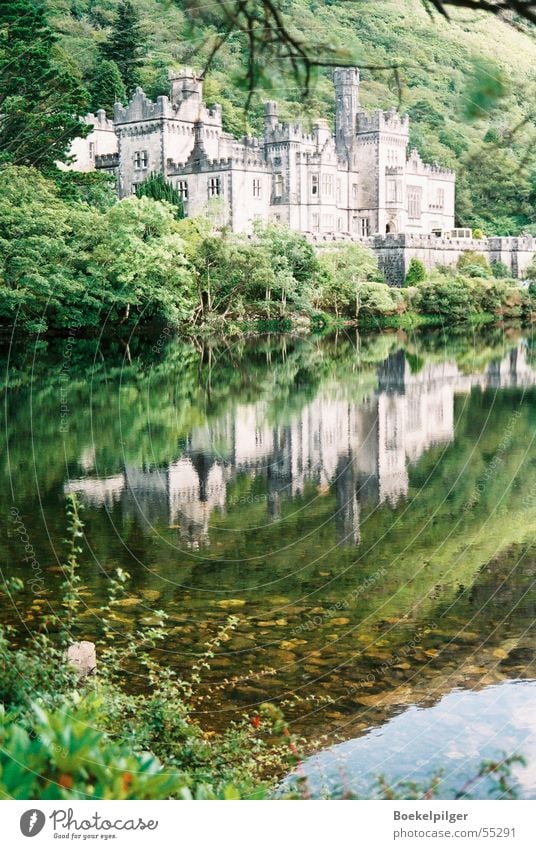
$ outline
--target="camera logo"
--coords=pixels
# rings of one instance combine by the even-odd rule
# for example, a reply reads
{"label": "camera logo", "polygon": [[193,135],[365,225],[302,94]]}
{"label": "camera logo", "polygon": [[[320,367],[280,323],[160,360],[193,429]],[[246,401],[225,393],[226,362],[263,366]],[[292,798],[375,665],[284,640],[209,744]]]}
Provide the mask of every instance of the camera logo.
{"label": "camera logo", "polygon": [[30,809],[22,814],[20,821],[20,828],[23,835],[27,837],[33,837],[40,833],[44,826],[46,821],[45,814],[41,811],[37,809]]}

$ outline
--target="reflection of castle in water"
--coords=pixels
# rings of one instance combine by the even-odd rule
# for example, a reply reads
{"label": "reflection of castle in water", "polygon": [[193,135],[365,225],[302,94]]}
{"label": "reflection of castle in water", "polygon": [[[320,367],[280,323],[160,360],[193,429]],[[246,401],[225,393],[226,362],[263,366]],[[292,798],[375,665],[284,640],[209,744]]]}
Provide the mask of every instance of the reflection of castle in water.
{"label": "reflection of castle in water", "polygon": [[[332,488],[336,495],[337,536],[340,542],[358,543],[360,507],[364,502],[397,504],[408,492],[408,467],[432,446],[450,442],[454,436],[454,396],[478,386],[484,388],[536,385],[536,372],[527,364],[524,347],[513,349],[501,360],[491,363],[483,374],[463,376],[454,362],[427,364],[416,374],[412,374],[402,350],[392,355],[378,368],[378,388],[375,394],[356,404],[338,387],[320,393],[286,424],[269,425],[265,402],[233,407],[214,423],[192,430],[181,457],[162,469],[142,469],[127,466],[121,474],[106,478],[86,477],[68,482],[64,489],[78,492],[90,505],[111,507],[120,501],[124,515],[137,515],[144,524],[164,523],[179,529],[182,541],[193,548],[207,542],[211,514],[233,504],[227,487],[241,473],[266,479],[267,516],[277,518],[282,498],[303,494],[306,484],[315,484],[319,493]],[[81,457],[81,464],[90,471],[91,461]],[[234,504],[243,503],[239,495]]]}

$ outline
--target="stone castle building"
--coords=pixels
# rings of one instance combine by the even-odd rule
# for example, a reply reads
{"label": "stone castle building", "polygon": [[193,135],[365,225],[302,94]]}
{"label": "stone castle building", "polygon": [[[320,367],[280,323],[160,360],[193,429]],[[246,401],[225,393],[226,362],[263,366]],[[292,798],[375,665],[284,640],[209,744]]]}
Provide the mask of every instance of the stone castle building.
{"label": "stone castle building", "polygon": [[187,216],[200,214],[216,203],[220,220],[236,232],[251,233],[255,221],[276,221],[304,234],[321,249],[328,249],[338,239],[359,241],[372,249],[388,284],[402,285],[412,258],[420,259],[428,270],[438,265],[455,265],[462,252],[472,250],[485,255],[489,262],[503,262],[513,278],[523,278],[536,252],[536,241],[533,236],[472,238],[471,229],[454,229],[455,173],[436,164],[424,164],[416,150],[409,150],[409,118],[393,110],[368,113],[359,104],[359,72],[357,68],[336,69],[333,76],[336,99],[334,134],[325,120],[317,120],[309,133],[298,124],[281,122],[275,101],[265,104],[263,137],[246,136],[238,140],[223,129],[221,106],[204,104],[202,80],[190,69],[169,73],[170,94],[151,101],[138,87],[127,105],[116,104],[112,120],[101,110],[83,119],[93,128],[87,137],[73,142],[71,168],[82,171],[100,170],[115,174],[119,198],[127,198],[153,173],[161,173],[180,191]]}
{"label": "stone castle building", "polygon": [[221,107],[204,105],[202,80],[190,69],[169,73],[170,95],[150,101],[138,87],[127,105],[116,104],[112,121],[101,111],[84,119],[94,127],[88,137],[73,144],[74,168],[78,170],[104,169],[116,173],[119,197],[129,197],[151,173],[162,173],[181,193],[188,216],[202,213],[212,199],[219,198],[225,222],[236,232],[250,232],[255,221],[279,221],[300,232],[321,235],[344,235],[359,238],[390,234],[427,234],[452,230],[454,226],[455,174],[441,166],[424,164],[416,150],[408,150],[409,118],[394,110],[367,113],[359,106],[359,69],[349,68],[334,70],[336,109],[334,135],[326,120],[317,120],[309,133],[298,124],[281,122],[276,102],[266,103],[262,138],[247,136],[238,141],[223,129]]}

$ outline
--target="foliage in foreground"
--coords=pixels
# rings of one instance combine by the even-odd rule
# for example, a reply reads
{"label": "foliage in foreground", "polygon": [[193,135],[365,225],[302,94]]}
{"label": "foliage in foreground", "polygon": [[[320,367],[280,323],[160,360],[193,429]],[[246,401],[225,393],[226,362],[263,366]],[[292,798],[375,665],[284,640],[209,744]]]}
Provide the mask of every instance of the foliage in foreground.
{"label": "foliage in foreground", "polygon": [[[98,675],[80,681],[64,659],[65,650],[80,626],[76,614],[81,603],[78,559],[82,532],[79,504],[73,495],[68,501],[69,525],[61,610],[43,618],[41,631],[26,650],[12,647],[10,629],[0,629],[0,798],[40,798],[55,799],[92,798],[143,799],[176,798],[228,798],[262,796],[267,788],[266,775],[283,774],[295,761],[296,745],[279,710],[271,705],[261,706],[258,713],[230,724],[222,734],[206,734],[192,717],[207,697],[201,694],[200,675],[229,629],[236,625],[233,617],[206,646],[206,651],[192,667],[189,679],[184,681],[155,661],[151,653],[165,637],[165,613],[156,610],[157,623],[133,633],[119,652],[114,646],[114,625],[110,615],[122,597],[128,575],[119,569],[110,582],[108,606],[102,611],[103,635],[99,644]],[[145,681],[143,694],[133,694],[124,689],[125,668],[134,669]],[[3,589],[11,594],[23,588],[17,578]]]}

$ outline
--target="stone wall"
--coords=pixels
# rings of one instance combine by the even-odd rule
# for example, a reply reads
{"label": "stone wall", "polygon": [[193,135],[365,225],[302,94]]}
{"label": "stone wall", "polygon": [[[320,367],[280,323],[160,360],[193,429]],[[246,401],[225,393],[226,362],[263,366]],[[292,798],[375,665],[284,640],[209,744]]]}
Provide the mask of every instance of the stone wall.
{"label": "stone wall", "polygon": [[[484,255],[490,263],[499,262],[504,264],[513,278],[523,279],[536,251],[536,238],[529,235],[517,237],[490,237],[479,240],[450,238],[426,235],[398,234],[400,235],[375,236],[364,239],[351,239],[370,248],[376,254],[380,268],[384,274],[387,282],[393,286],[402,286],[412,258],[417,258],[423,263],[426,269],[431,270],[439,265],[455,266],[462,253],[470,250]],[[327,237],[323,238],[313,234],[307,237],[320,248],[325,248],[339,240]]]}

